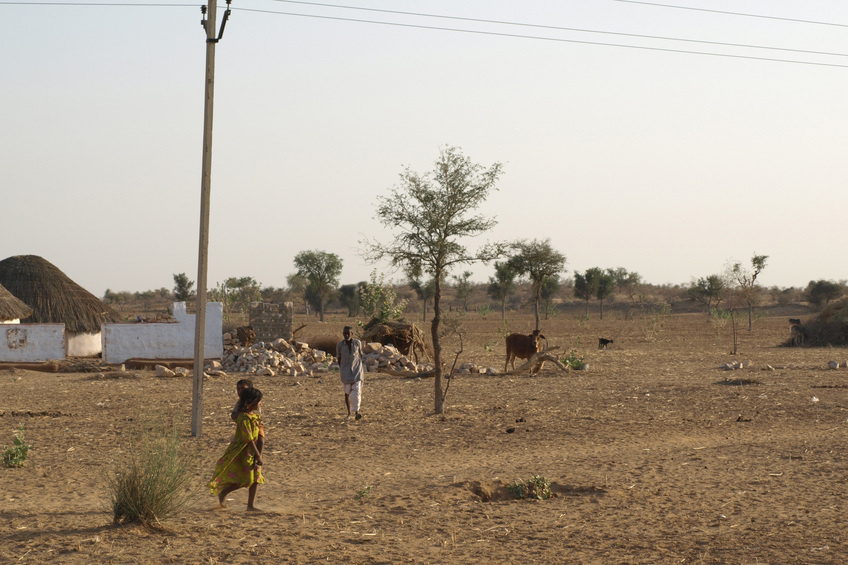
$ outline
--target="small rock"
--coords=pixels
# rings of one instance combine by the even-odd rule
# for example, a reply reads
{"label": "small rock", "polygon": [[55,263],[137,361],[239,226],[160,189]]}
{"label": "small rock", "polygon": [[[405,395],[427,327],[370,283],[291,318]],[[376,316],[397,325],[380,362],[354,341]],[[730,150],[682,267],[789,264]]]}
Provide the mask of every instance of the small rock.
{"label": "small rock", "polygon": [[174,377],[176,373],[173,371],[162,365],[155,365],[156,377]]}

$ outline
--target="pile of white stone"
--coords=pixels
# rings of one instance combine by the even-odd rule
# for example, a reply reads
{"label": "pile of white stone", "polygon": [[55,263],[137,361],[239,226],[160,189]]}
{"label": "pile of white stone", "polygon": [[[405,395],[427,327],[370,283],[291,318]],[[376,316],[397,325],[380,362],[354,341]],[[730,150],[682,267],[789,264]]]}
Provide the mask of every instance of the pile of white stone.
{"label": "pile of white stone", "polygon": [[375,372],[381,369],[386,369],[403,372],[403,371],[419,373],[432,370],[435,366],[430,363],[415,363],[413,360],[402,354],[393,345],[384,345],[378,342],[370,342],[363,345],[364,354],[363,359],[366,372]]}
{"label": "pile of white stone", "polygon": [[258,342],[248,347],[241,346],[235,337],[229,334],[224,334],[224,355],[222,361],[223,371],[241,372],[259,376],[274,376],[281,375],[298,376],[302,375],[311,376],[329,372],[333,366],[333,356],[323,351],[310,348],[307,343],[287,340],[280,338],[270,343]]}
{"label": "pile of white stone", "polygon": [[[224,371],[241,372],[259,376],[275,376],[279,375],[300,376],[314,376],[338,370],[338,366],[332,354],[318,349],[313,349],[305,342],[293,340],[289,341],[281,338],[270,343],[258,342],[248,347],[239,346],[237,337],[230,334],[224,334],[224,357],[222,361]],[[399,352],[394,346],[375,343],[365,343],[363,360],[366,372],[375,372],[379,369],[419,372],[431,370],[434,365],[426,363],[417,364]]]}

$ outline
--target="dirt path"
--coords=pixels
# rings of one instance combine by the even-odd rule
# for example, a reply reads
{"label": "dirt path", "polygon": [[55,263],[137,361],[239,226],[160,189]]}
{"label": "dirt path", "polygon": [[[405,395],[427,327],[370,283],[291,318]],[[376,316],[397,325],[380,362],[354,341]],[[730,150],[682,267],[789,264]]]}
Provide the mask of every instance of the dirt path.
{"label": "dirt path", "polygon": [[[580,326],[572,320],[553,320],[544,331],[566,349],[618,330],[615,347],[607,351],[585,350],[590,371],[564,373],[547,369],[538,377],[459,376],[453,383],[444,416],[432,415],[432,381],[370,375],[366,383],[362,422],[342,420],[343,397],[336,377],[254,379],[265,394],[263,413],[267,435],[265,466],[268,483],[260,487],[256,504],[266,511],[255,516],[244,513],[245,491],[235,492],[229,509],[221,512],[202,487],[233,432],[228,416],[238,375],[205,381],[202,436],[185,440],[199,454],[196,475],[199,503],[163,532],[112,524],[104,478],[116,460],[127,457],[129,429],[145,414],[173,414],[188,434],[191,405],[191,379],[157,379],[150,371],[133,371],[120,378],[100,378],[95,374],[49,374],[12,369],[0,371],[0,444],[8,444],[20,422],[33,449],[23,469],[0,468],[0,561],[12,563],[646,563],[848,563],[845,523],[848,438],[848,370],[827,371],[827,360],[847,357],[845,350],[793,350],[776,347],[785,331],[783,320],[761,320],[739,357],[754,360],[752,368],[727,373],[716,368],[728,360],[726,340],[700,316],[670,317],[656,341],[646,341],[635,321]],[[497,366],[503,353],[483,347],[497,339],[497,321],[473,323],[471,360]],[[505,485],[535,475],[550,478],[556,497],[543,501],[510,499]]]}

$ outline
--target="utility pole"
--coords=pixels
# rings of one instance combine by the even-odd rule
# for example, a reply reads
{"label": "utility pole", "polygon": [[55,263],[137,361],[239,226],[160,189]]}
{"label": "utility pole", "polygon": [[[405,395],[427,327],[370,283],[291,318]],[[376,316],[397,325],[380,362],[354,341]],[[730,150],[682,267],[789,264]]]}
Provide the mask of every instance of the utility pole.
{"label": "utility pole", "polygon": [[205,333],[208,257],[209,227],[211,187],[212,135],[214,86],[215,54],[216,43],[221,39],[230,11],[229,7],[231,0],[227,0],[227,9],[224,15],[218,35],[215,34],[216,15],[216,0],[208,0],[208,6],[201,6],[203,17],[201,22],[206,34],[205,100],[202,163],[200,225],[197,288],[196,322],[194,351],[192,421],[191,436],[201,437],[202,417],[203,374],[205,355]]}

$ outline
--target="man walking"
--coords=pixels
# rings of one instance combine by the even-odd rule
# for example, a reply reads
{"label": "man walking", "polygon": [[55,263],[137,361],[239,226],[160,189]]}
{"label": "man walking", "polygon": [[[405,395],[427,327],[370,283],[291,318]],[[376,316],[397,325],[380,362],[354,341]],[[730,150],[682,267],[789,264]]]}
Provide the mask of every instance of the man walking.
{"label": "man walking", "polygon": [[356,420],[362,419],[360,408],[364,373],[362,361],[362,345],[360,341],[352,338],[350,325],[343,328],[343,340],[337,344],[336,355],[339,364],[341,381],[342,381],[345,395],[345,403],[347,410],[348,419],[353,410]]}

